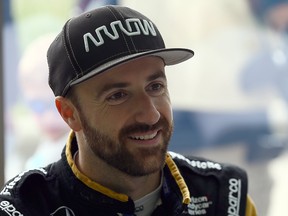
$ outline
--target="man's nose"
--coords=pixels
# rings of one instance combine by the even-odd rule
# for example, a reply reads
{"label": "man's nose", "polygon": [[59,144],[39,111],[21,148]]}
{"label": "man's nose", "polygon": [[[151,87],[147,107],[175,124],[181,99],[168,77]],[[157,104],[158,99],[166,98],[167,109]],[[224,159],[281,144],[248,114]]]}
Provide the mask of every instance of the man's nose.
{"label": "man's nose", "polygon": [[160,113],[157,108],[157,104],[156,102],[157,98],[153,97],[150,96],[146,94],[142,94],[142,95],[138,97],[138,98],[135,102],[135,120],[139,123],[147,124],[149,125],[153,125],[157,123],[159,121],[160,117]]}

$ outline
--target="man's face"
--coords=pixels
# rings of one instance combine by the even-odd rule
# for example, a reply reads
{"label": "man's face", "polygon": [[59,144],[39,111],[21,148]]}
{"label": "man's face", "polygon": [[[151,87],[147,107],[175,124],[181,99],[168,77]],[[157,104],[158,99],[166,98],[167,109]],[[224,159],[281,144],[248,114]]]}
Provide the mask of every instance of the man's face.
{"label": "man's face", "polygon": [[76,86],[75,93],[79,99],[76,104],[82,127],[85,142],[93,152],[95,156],[99,158],[109,165],[131,176],[141,176],[150,174],[160,170],[163,167],[168,144],[172,133],[173,123],[171,107],[164,70],[164,63],[159,57],[145,57],[116,67],[110,70],[96,76]]}

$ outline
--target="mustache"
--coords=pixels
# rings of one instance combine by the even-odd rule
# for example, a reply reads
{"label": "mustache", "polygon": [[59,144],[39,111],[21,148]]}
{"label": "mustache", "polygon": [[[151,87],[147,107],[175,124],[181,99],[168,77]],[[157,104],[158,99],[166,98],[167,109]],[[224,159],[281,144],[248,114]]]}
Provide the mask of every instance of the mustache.
{"label": "mustache", "polygon": [[160,118],[157,123],[153,124],[155,125],[150,125],[146,124],[136,123],[132,125],[127,126],[123,128],[122,129],[120,132],[120,136],[121,136],[132,133],[142,132],[146,132],[159,129],[167,129],[169,128],[169,124],[167,120],[163,117],[160,117]]}

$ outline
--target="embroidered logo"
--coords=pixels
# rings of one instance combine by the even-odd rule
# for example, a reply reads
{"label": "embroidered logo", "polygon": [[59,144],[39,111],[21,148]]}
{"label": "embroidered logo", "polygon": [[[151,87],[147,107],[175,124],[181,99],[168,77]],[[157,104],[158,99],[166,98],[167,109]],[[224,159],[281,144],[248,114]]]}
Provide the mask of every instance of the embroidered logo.
{"label": "embroidered logo", "polygon": [[241,195],[241,180],[239,179],[238,179],[233,178],[229,179],[229,198],[228,196],[229,203],[228,212],[228,216],[239,216],[240,203]]}
{"label": "embroidered logo", "polygon": [[207,196],[202,196],[198,197],[191,197],[191,201],[189,205],[188,206],[188,211],[189,215],[205,215],[207,214],[207,210],[213,203],[213,202],[209,200]]}
{"label": "embroidered logo", "polygon": [[207,169],[222,170],[222,166],[218,163],[217,163],[210,161],[204,161],[194,160],[190,160],[185,157],[184,156],[174,152],[169,152],[169,153],[172,157],[173,158],[177,158],[185,161],[190,165],[193,167],[206,170]]}
{"label": "embroidered logo", "polygon": [[[120,35],[123,33],[127,35],[128,36],[134,36],[143,34],[144,35],[149,35],[156,36],[157,34],[154,27],[152,22],[150,21],[145,20],[141,20],[137,18],[129,18],[125,20],[125,27],[120,20],[114,21],[110,23],[111,32],[108,31],[107,26],[104,25],[99,27],[95,29],[96,37],[95,37],[89,32],[85,33],[83,36],[85,51],[90,52],[89,41],[93,43],[97,47],[102,45],[106,42],[105,41],[102,34],[108,36],[111,40],[115,40],[119,39]],[[120,29],[120,33],[118,32]],[[115,27],[118,26],[118,28]],[[133,26],[134,28],[131,27]]]}
{"label": "embroidered logo", "polygon": [[57,209],[51,214],[49,215],[52,216],[65,216],[63,215],[68,216],[75,216],[74,212],[69,208],[65,206],[62,206]]}
{"label": "embroidered logo", "polygon": [[20,212],[8,201],[1,201],[0,205],[0,209],[6,213],[8,214],[6,215],[13,216],[25,216]]}

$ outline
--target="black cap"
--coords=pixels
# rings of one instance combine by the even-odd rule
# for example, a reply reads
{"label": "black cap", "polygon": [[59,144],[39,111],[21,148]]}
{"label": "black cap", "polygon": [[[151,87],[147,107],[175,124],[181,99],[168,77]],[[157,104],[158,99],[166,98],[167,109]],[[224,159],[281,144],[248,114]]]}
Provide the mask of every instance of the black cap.
{"label": "black cap", "polygon": [[162,58],[166,65],[173,65],[184,61],[192,57],[194,53],[191,49],[177,48],[166,48],[161,35],[154,23],[149,19],[140,13],[127,7],[117,6],[105,6],[89,11],[67,21],[62,30],[50,46],[47,54],[49,70],[49,84],[55,95],[56,96],[65,96],[70,87],[104,71],[127,61],[144,56],[157,56]]}

